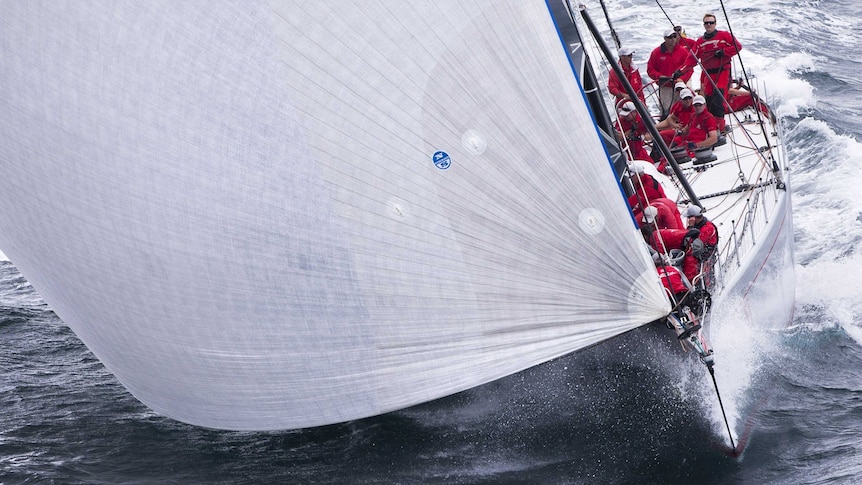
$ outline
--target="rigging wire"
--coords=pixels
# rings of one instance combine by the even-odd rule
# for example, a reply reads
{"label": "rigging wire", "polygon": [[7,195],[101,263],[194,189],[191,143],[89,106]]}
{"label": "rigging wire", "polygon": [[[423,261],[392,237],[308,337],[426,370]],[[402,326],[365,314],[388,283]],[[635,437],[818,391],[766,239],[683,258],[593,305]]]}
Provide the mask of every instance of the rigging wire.
{"label": "rigging wire", "polygon": [[611,35],[613,39],[617,49],[621,48],[621,43],[617,34],[613,26],[606,6],[604,0],[600,0],[600,4],[609,27]]}

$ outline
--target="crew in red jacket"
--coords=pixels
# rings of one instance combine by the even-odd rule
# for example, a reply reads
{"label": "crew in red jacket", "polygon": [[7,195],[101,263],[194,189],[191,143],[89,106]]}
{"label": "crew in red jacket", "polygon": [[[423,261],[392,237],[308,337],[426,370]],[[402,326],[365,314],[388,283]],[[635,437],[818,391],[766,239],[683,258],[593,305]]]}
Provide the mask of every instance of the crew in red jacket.
{"label": "crew in red jacket", "polygon": [[727,105],[730,107],[731,111],[740,111],[748,107],[757,106],[761,113],[769,117],[771,123],[776,123],[776,118],[770,107],[755,93],[742,84],[742,80],[733,80],[728,91]]}
{"label": "crew in red jacket", "polygon": [[693,282],[700,272],[700,261],[693,254],[703,254],[703,242],[698,238],[699,230],[695,228],[683,229],[656,229],[650,224],[644,224],[641,228],[642,235],[649,246],[658,253],[665,254],[674,249],[682,250],[684,254],[682,268],[684,275]]}
{"label": "crew in red jacket", "polygon": [[685,209],[684,215],[687,220],[687,228],[698,228],[700,232],[699,238],[704,244],[706,253],[700,259],[706,259],[711,256],[718,244],[718,231],[714,224],[702,215],[702,210],[699,206],[692,205]]}
{"label": "crew in red jacket", "polygon": [[654,223],[658,229],[686,229],[676,205],[672,200],[665,198],[657,198],[650,200],[650,204],[643,211],[639,220],[643,223]]}
{"label": "crew in red jacket", "polygon": [[[618,51],[619,59],[619,64],[625,75],[641,102],[645,103],[643,80],[637,67],[632,63],[634,51],[625,47],[621,47]],[[615,71],[611,70],[609,74],[608,83],[608,91],[616,100],[616,104],[630,99]]]}
{"label": "crew in red jacket", "polygon": [[659,101],[661,109],[661,120],[666,117],[673,102],[675,93],[674,89],[677,81],[687,82],[693,73],[692,68],[696,63],[695,59],[683,45],[679,45],[679,36],[677,32],[671,30],[664,33],[664,42],[652,51],[647,64],[647,73],[649,77],[658,83],[659,93]]}
{"label": "crew in red jacket", "polygon": [[646,241],[654,250],[663,254],[667,253],[673,249],[678,249],[686,251],[686,245],[690,235],[689,230],[683,229],[652,229],[650,224],[645,224],[642,229]]}
{"label": "crew in red jacket", "polygon": [[659,182],[649,174],[644,172],[644,167],[639,163],[633,163],[631,168],[630,179],[636,192],[628,198],[629,205],[634,210],[644,207],[650,204],[653,200],[661,198],[667,198],[663,188]]}
{"label": "crew in red jacket", "polygon": [[644,137],[648,134],[643,120],[637,112],[633,102],[627,100],[618,110],[619,116],[617,122],[618,136],[625,138],[629,148],[627,154],[630,160],[652,160],[648,153],[644,147]]}
{"label": "crew in red jacket", "polygon": [[688,125],[682,130],[677,130],[677,135],[673,140],[673,145],[686,146],[691,150],[713,146],[718,140],[718,126],[715,118],[706,110],[704,97],[699,95],[694,97],[693,101],[693,105],[695,112],[691,118]]}
{"label": "crew in red jacket", "polygon": [[693,102],[694,96],[690,89],[683,89],[679,95],[679,100],[671,108],[670,114],[673,116],[676,123],[684,127],[688,125],[692,117],[695,113]]}
{"label": "crew in red jacket", "polygon": [[673,297],[675,304],[681,306],[690,300],[689,296],[691,293],[691,284],[687,278],[674,266],[665,264],[662,260],[661,255],[657,253],[653,253],[653,257],[658,275],[663,285],[669,294]]}
{"label": "crew in red jacket", "polygon": [[660,135],[666,144],[670,145],[677,130],[683,129],[689,125],[691,117],[696,113],[692,102],[694,97],[692,91],[686,88],[681,90],[679,94],[679,100],[672,105],[669,116],[664,120],[655,126],[660,129]]}
{"label": "crew in red jacket", "polygon": [[703,68],[701,76],[701,84],[704,95],[708,102],[708,110],[715,116],[720,119],[719,123],[722,130],[724,129],[723,123],[725,112],[724,106],[731,80],[732,57],[738,54],[743,47],[734,36],[727,31],[717,30],[715,14],[707,13],[703,18],[705,33],[697,41],[695,53]]}

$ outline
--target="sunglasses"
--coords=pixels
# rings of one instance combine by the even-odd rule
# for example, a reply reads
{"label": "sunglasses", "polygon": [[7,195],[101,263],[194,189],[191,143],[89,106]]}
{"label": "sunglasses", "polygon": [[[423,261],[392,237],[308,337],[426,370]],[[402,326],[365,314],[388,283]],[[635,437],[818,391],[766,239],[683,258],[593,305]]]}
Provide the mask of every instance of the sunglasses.
{"label": "sunglasses", "polygon": [[715,21],[704,21],[703,24],[706,25],[713,25],[717,22]]}

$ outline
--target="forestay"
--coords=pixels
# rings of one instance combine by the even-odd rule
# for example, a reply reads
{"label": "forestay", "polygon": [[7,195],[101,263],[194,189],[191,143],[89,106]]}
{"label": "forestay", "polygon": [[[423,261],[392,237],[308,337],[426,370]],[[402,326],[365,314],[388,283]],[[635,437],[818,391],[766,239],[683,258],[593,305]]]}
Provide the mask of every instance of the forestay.
{"label": "forestay", "polygon": [[314,426],[379,414],[468,389],[584,347],[664,316],[669,310],[652,265],[631,220],[545,1],[405,1],[309,2],[33,2],[4,2],[0,16],[0,51],[4,88],[0,93],[0,153],[5,167],[0,182],[0,247],[90,349],[136,397],[156,411],[182,421],[215,428],[259,430]]}

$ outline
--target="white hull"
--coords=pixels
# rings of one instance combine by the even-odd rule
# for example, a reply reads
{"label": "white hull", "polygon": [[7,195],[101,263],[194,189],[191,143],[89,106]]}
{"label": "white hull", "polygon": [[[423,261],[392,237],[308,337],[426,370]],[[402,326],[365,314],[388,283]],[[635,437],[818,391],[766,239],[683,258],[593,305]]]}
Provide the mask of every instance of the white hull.
{"label": "white hull", "polygon": [[[733,129],[727,136],[727,143],[715,149],[714,154],[719,159],[702,172],[696,172],[689,180],[700,198],[707,215],[719,231],[719,252],[713,296],[716,312],[728,311],[725,305],[733,307],[741,304],[751,321],[770,328],[788,326],[792,318],[795,299],[792,204],[779,126],[772,126],[764,116],[763,121],[772,151],[762,152],[745,146],[763,147],[767,144],[762,136],[763,131],[756,122],[737,123],[736,119],[728,115],[727,120]],[[711,196],[739,187],[746,182],[753,188],[741,192]],[[767,169],[772,166],[763,155],[771,155],[781,172],[777,175]],[[755,119],[752,109],[735,114],[740,119],[750,116]]]}

